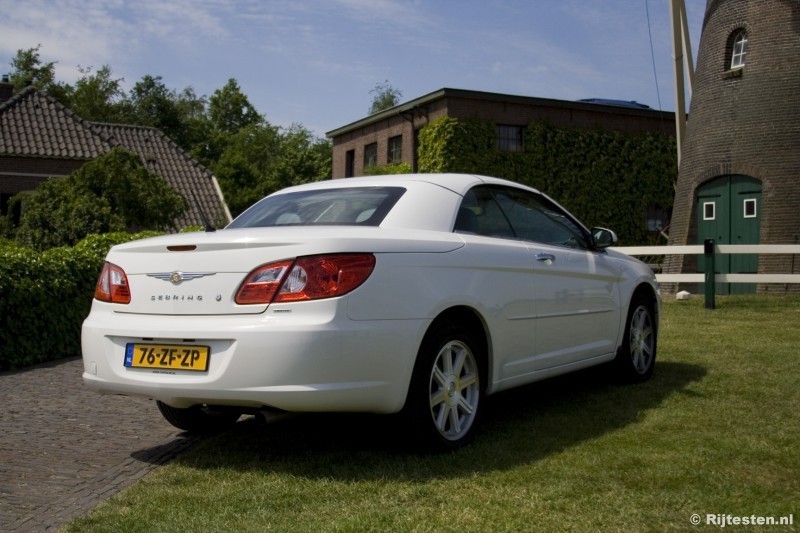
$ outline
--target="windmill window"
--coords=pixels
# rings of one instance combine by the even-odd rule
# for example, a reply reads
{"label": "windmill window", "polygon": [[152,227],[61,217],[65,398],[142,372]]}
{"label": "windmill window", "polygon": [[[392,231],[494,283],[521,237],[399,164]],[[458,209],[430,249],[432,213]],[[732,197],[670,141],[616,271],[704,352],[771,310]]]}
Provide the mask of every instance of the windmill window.
{"label": "windmill window", "polygon": [[703,205],[703,220],[712,221],[716,219],[715,206],[716,206],[715,202],[705,202]]}
{"label": "windmill window", "polygon": [[744,214],[744,218],[757,218],[757,206],[756,199],[745,199],[743,207]]}
{"label": "windmill window", "polygon": [[731,69],[736,69],[741,68],[745,65],[746,59],[748,40],[747,31],[741,30],[735,33],[732,42],[732,50],[730,66]]}

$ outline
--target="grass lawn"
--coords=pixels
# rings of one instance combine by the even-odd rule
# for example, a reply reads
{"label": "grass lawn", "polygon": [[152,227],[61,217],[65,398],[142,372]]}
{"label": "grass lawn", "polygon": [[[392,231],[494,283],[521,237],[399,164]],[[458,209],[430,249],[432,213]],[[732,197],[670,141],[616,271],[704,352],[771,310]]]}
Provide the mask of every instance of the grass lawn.
{"label": "grass lawn", "polygon": [[[205,439],[182,456],[67,526],[69,531],[524,531],[623,531],[708,530],[706,515],[793,517],[794,526],[762,526],[762,530],[781,531],[800,529],[800,368],[800,297],[717,297],[717,310],[704,310],[702,297],[685,302],[665,301],[657,365],[653,380],[641,385],[620,385],[596,369],[487,398],[482,428],[474,444],[453,454],[427,456],[412,454],[399,445],[393,417],[350,415],[307,415],[264,426],[245,419],[225,434]],[[694,513],[701,516],[701,526],[694,527],[689,520]]]}

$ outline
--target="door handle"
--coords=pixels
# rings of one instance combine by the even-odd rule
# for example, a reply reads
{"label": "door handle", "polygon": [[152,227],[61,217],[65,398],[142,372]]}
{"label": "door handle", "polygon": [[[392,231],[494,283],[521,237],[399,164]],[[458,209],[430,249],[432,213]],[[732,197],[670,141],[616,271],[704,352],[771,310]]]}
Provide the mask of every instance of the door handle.
{"label": "door handle", "polygon": [[535,255],[535,257],[538,262],[542,262],[548,265],[552,265],[555,260],[556,259],[554,255],[545,253],[540,253]]}

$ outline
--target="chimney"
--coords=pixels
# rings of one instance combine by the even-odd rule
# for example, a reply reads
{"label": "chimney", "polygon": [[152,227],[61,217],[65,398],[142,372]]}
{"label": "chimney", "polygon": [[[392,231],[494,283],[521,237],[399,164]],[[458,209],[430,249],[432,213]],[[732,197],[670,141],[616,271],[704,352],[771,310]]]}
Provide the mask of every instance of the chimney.
{"label": "chimney", "polygon": [[14,86],[10,81],[9,75],[4,74],[0,83],[0,104],[1,104],[10,99],[13,95],[13,90]]}

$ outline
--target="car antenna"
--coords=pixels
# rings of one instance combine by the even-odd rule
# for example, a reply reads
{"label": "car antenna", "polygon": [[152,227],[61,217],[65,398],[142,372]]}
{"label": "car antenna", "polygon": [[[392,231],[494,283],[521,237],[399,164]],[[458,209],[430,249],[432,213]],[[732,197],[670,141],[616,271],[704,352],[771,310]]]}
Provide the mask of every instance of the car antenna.
{"label": "car antenna", "polygon": [[194,200],[195,205],[199,212],[203,223],[205,232],[215,232],[216,228],[210,223],[193,189],[190,190]]}

